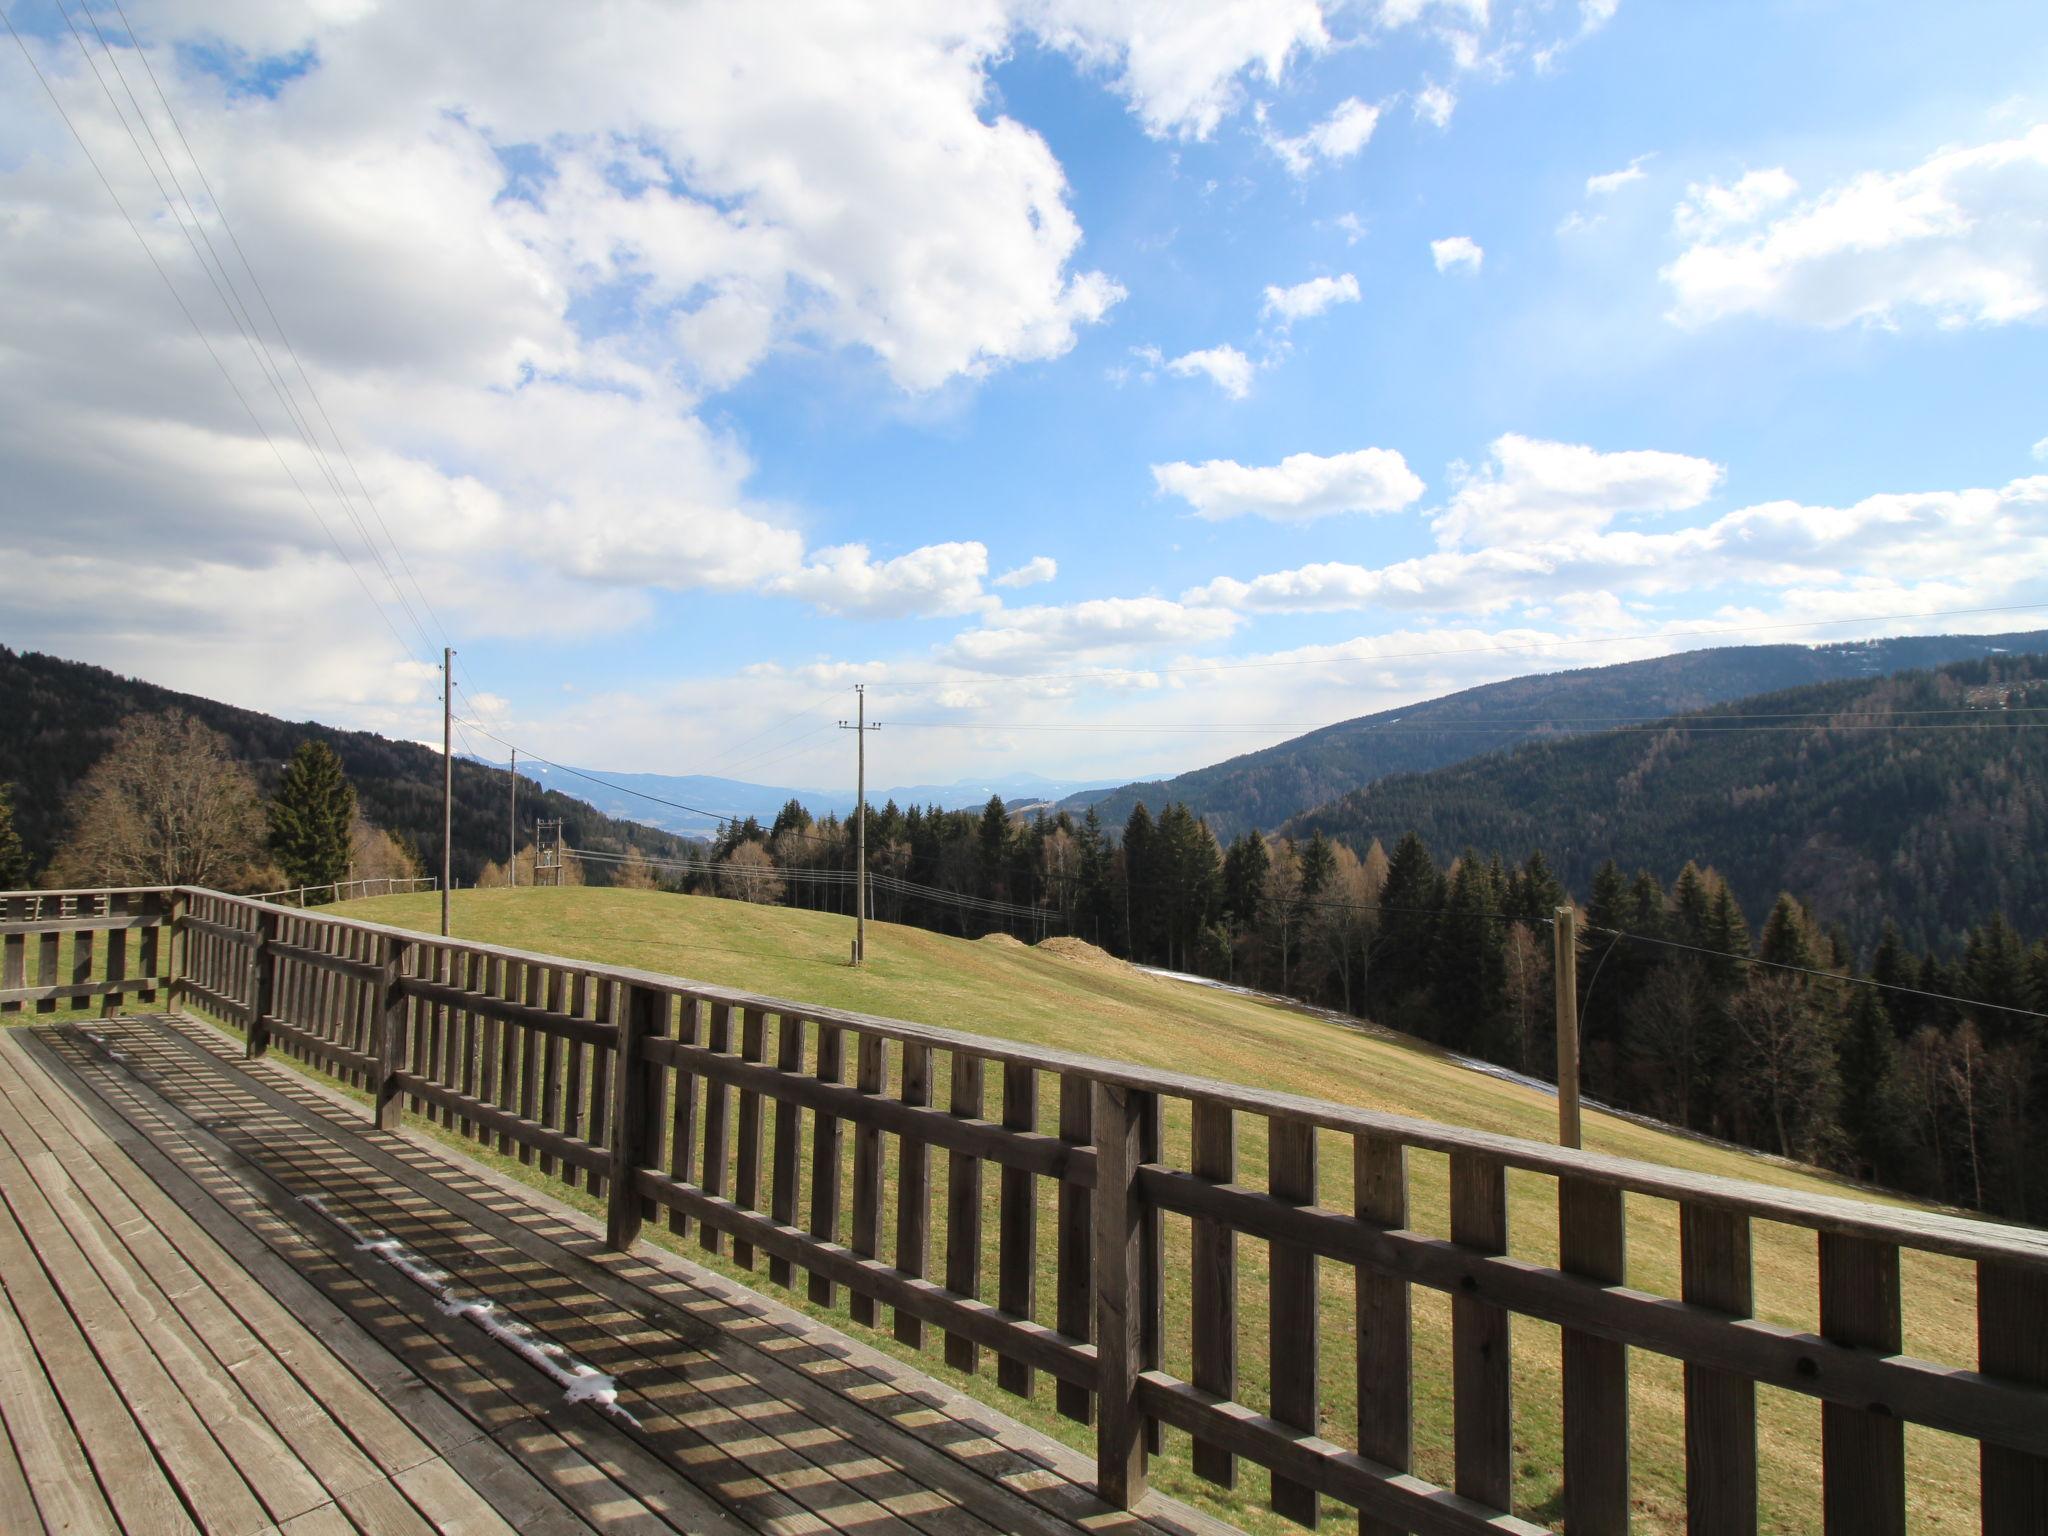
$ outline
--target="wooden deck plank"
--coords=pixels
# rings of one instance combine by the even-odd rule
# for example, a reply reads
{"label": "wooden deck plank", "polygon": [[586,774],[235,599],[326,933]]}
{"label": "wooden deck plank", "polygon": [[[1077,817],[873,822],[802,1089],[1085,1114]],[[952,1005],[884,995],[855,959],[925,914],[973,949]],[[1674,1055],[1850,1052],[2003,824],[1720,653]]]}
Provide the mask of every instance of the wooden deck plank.
{"label": "wooden deck plank", "polygon": [[[389,1493],[380,1493],[372,1484],[353,1490],[340,1500],[359,1524],[364,1520],[371,1520],[372,1524],[365,1525],[365,1530],[382,1530],[374,1523],[396,1505],[391,1505]],[[469,1423],[465,1428],[465,1434],[451,1441],[451,1458],[463,1453],[468,1446],[477,1446],[478,1450],[472,1455],[510,1462],[510,1454],[486,1439],[483,1430],[484,1425]],[[402,1405],[408,1416],[447,1394],[430,1390],[430,1383],[408,1373],[408,1378],[393,1396],[393,1401]],[[482,1396],[486,1399],[497,1390],[505,1403],[512,1403],[513,1399],[504,1396],[498,1386],[466,1372],[459,1398],[462,1407],[475,1410],[475,1399]],[[460,1325],[449,1325],[449,1337],[436,1341],[440,1355],[447,1360],[455,1360],[460,1348],[470,1341],[454,1330]],[[348,1276],[343,1288],[351,1288],[359,1297],[370,1293],[365,1280],[375,1280],[375,1272],[360,1275],[345,1271],[347,1266],[340,1266]],[[480,1509],[487,1509],[489,1504],[482,1493],[470,1493],[468,1502]],[[398,1469],[394,1479],[403,1479],[412,1464],[419,1464],[424,1460],[435,1460],[433,1455],[425,1458],[414,1458],[411,1465]],[[435,1511],[444,1514],[444,1519],[459,1523],[462,1509],[449,1509],[449,1511]],[[424,1296],[424,1292],[420,1292],[420,1311],[432,1318],[432,1305]],[[298,1269],[313,1268],[307,1254],[295,1255]],[[420,1316],[402,1320],[417,1329],[420,1324]],[[391,1312],[384,1299],[379,1297],[379,1307]],[[530,1409],[519,1408],[518,1415],[528,1417]],[[426,1524],[421,1530],[432,1530],[432,1524]],[[160,1137],[168,1138],[168,1134],[160,1131]],[[447,1319],[435,1319],[445,1324]],[[417,1330],[412,1337],[420,1337]],[[439,1487],[431,1483],[425,1487]],[[367,1511],[359,1516],[357,1511]],[[337,1267],[330,1264],[330,1270]],[[471,1337],[476,1337],[472,1330]],[[379,1479],[380,1484],[386,1479]]]}
{"label": "wooden deck plank", "polygon": [[85,1266],[156,1360],[165,1386],[182,1399],[261,1504],[270,1521],[280,1523],[329,1502],[329,1493],[248,1398],[239,1380],[208,1348],[133,1255],[103,1214],[99,1202],[82,1190],[64,1161],[37,1135],[23,1112],[32,1106],[10,1094],[0,1092],[0,1183],[8,1182],[10,1149],[16,1160],[11,1166],[27,1171],[26,1156],[46,1155],[64,1174],[37,1180],[36,1194]]}
{"label": "wooden deck plank", "polygon": [[[54,1530],[85,1533],[117,1531],[115,1517],[102,1494],[86,1456],[15,1311],[8,1288],[0,1286],[0,1428],[8,1436],[8,1458],[20,1480],[19,1494],[9,1492],[0,1510],[12,1511],[7,1529],[34,1530],[39,1524]],[[24,1517],[19,1510],[21,1494],[31,1500]]]}
{"label": "wooden deck plank", "polygon": [[[5,1319],[9,1380],[25,1382],[23,1427],[34,1439],[28,1466],[41,1508],[77,1522],[80,1530],[198,1530],[142,1433],[111,1383],[10,1211],[0,1206],[0,1268],[12,1306]],[[46,1454],[61,1472],[40,1476]],[[38,1376],[54,1395],[46,1400],[33,1384]],[[11,1393],[7,1417],[13,1433],[15,1422]],[[64,1530],[64,1519],[48,1522]]]}
{"label": "wooden deck plank", "polygon": [[353,1435],[374,1437],[395,1430],[404,1437],[399,1466],[408,1465],[430,1454],[394,1414],[346,1370],[334,1369],[319,1378],[331,1395],[325,1400],[293,1374],[280,1350],[290,1347],[317,1358],[320,1344],[284,1309],[271,1305],[260,1327],[252,1327],[232,1306],[239,1291],[245,1300],[268,1297],[245,1270],[231,1263],[215,1263],[202,1272],[174,1243],[180,1225],[189,1245],[200,1239],[199,1229],[122,1155],[103,1162],[94,1153],[114,1146],[102,1133],[93,1145],[78,1137],[67,1156],[58,1138],[93,1125],[80,1108],[45,1074],[33,1082],[19,1074],[16,1058],[0,1057],[0,1093],[16,1098],[31,1094],[48,1118],[37,1130],[99,1210],[113,1223],[157,1287],[204,1341],[219,1365],[229,1371],[272,1427],[332,1497],[385,1475]]}
{"label": "wooden deck plank", "polygon": [[[147,1330],[158,1320],[148,1315],[139,1318],[95,1267],[86,1245],[88,1240],[53,1202],[55,1192],[69,1184],[59,1164],[44,1152],[22,1159],[7,1145],[22,1132],[18,1118],[0,1104],[0,1195],[88,1340],[93,1354],[203,1529],[245,1532],[324,1503],[324,1495],[303,1501],[294,1489],[284,1490],[284,1509],[270,1509],[211,1432],[187,1392],[205,1390],[203,1377],[182,1381],[158,1358]],[[239,1418],[232,1427],[245,1433],[250,1426]],[[92,1369],[82,1358],[77,1367]]]}
{"label": "wooden deck plank", "polygon": [[[344,1516],[358,1530],[661,1534],[673,1530],[923,1536],[1058,1536],[1107,1523],[1124,1532],[1214,1532],[1225,1528],[1163,1501],[1139,1514],[1113,1513],[1093,1494],[1087,1460],[782,1306],[664,1254],[607,1252],[592,1222],[499,1173],[401,1134],[374,1132],[361,1109],[279,1063],[242,1064],[229,1041],[200,1024],[115,1021],[102,1027],[130,1062],[118,1067],[87,1043],[53,1030],[32,1055],[50,1066],[29,1112],[47,1152],[73,1138],[61,1159],[82,1203],[99,1208],[93,1240],[126,1261],[133,1287],[220,1359],[255,1340],[269,1390],[288,1394],[301,1380],[257,1325],[313,1307],[299,1347],[321,1350],[331,1328],[359,1352],[341,1371],[386,1416],[432,1401],[461,1426],[440,1445],[400,1424],[413,1464],[373,1478],[278,1523],[326,1536]],[[561,1401],[561,1389],[464,1322],[439,1314],[432,1296],[300,1202],[316,1194],[354,1231],[386,1233],[620,1382],[637,1429]],[[263,1402],[246,1392],[272,1428],[286,1398]],[[0,1066],[0,1098],[18,1089]],[[221,1277],[229,1291],[200,1303]]]}
{"label": "wooden deck plank", "polygon": [[[529,1403],[559,1400],[561,1390],[531,1371],[532,1381],[519,1382],[513,1392],[505,1391],[505,1382],[531,1370],[488,1342],[470,1326],[439,1316],[428,1294],[415,1288],[416,1296],[407,1299],[402,1291],[379,1292],[380,1305],[391,1311],[410,1311],[412,1324],[436,1343],[444,1359],[468,1362],[464,1381],[467,1389],[459,1405],[486,1429],[499,1431],[510,1425],[529,1423],[544,1410]],[[379,1276],[375,1261],[358,1255],[361,1273],[351,1270],[342,1287],[352,1286],[359,1293],[397,1278],[388,1268]],[[305,1254],[294,1255],[297,1266],[316,1282],[335,1283],[330,1264],[325,1270]],[[765,1511],[768,1518],[801,1513],[795,1506]],[[273,1194],[281,1204],[295,1204],[288,1191],[280,1187]],[[352,1251],[353,1245],[337,1231],[335,1242]],[[671,1504],[688,1504],[671,1496]],[[484,1355],[471,1360],[481,1346]],[[354,1515],[356,1505],[344,1500]],[[503,1356],[501,1361],[490,1361],[489,1356]]]}

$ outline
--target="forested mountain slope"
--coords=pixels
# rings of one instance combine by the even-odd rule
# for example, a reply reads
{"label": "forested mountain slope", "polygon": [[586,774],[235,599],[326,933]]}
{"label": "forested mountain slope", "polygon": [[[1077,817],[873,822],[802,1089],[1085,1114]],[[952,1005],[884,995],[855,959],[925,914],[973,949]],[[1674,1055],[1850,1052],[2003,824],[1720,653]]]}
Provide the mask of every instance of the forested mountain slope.
{"label": "forested mountain slope", "polygon": [[[290,722],[118,675],[97,667],[0,646],[0,784],[13,784],[15,817],[34,869],[46,863],[65,832],[65,796],[113,743],[120,722],[129,715],[180,709],[225,736],[267,793],[300,740],[326,741],[341,758],[366,817],[421,852],[429,869],[437,868],[441,828],[441,755],[422,745],[305,722]],[[454,875],[459,882],[472,883],[485,863],[506,857],[508,786],[504,771],[457,759],[454,774]],[[671,856],[688,846],[672,834],[604,815],[579,799],[545,789],[522,774],[520,797],[522,842],[529,840],[535,817],[560,818],[570,846],[623,853],[630,842],[652,857]],[[606,875],[593,864],[587,878],[602,884]]]}
{"label": "forested mountain slope", "polygon": [[1841,923],[1859,947],[1873,941],[1887,917],[1915,947],[1948,948],[1971,926],[1999,912],[2025,933],[2048,926],[2048,657],[2007,655],[1874,681],[1840,682],[1761,695],[1674,718],[1658,727],[1529,744],[1433,772],[1390,776],[1286,822],[1283,833],[1304,839],[1319,831],[1363,851],[1376,837],[1388,846],[1411,830],[1446,855],[1466,846],[1518,855],[1540,848],[1569,888],[1584,891],[1602,860],[1670,872],[1689,860],[1718,868],[1749,912],[1765,912],[1780,889],[1797,892],[1823,923]]}
{"label": "forested mountain slope", "polygon": [[1863,679],[1995,654],[2048,650],[2048,631],[2006,635],[1905,637],[1822,646],[1787,645],[1713,648],[1617,665],[1518,678],[1339,723],[1286,742],[1164,780],[1129,784],[1106,793],[1084,791],[1061,803],[1077,816],[1092,803],[1105,823],[1120,826],[1141,799],[1154,810],[1182,801],[1225,842],[1246,829],[1272,830],[1292,817],[1394,773],[1430,771],[1534,739],[1568,737],[1596,729],[1602,716],[1661,717],[1769,691],[1843,679]]}

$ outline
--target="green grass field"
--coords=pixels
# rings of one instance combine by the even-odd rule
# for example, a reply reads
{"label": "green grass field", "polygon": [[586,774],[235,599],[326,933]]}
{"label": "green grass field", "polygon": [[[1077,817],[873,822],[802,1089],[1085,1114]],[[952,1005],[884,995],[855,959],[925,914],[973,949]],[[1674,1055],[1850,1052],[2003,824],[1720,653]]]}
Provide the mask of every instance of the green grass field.
{"label": "green grass field", "polygon": [[[996,941],[966,942],[896,925],[871,925],[869,966],[849,968],[850,919],[654,892],[555,889],[460,891],[454,905],[456,936],[1070,1049],[1540,1140],[1554,1136],[1555,1104],[1547,1095],[1464,1069],[1423,1047],[1336,1025],[1278,1006]],[[1515,1319],[1517,1512],[1546,1522],[1560,1519],[1559,1334],[1554,1326]],[[1638,1350],[1631,1363],[1637,1528],[1674,1531],[1683,1527],[1681,1371],[1675,1363]],[[1818,1531],[1819,1404],[1766,1387],[1759,1390],[1764,1528]],[[1588,1148],[1787,1188],[1856,1194],[1827,1176],[1595,1113],[1586,1117]],[[1961,1367],[1975,1359],[1974,1279],[1966,1263],[1908,1254],[1903,1271],[1907,1351]],[[1414,1297],[1416,1472],[1447,1486],[1452,1481],[1448,1297],[1418,1288]],[[1915,1529],[1962,1530],[1976,1526],[1975,1445],[1917,1427],[1908,1432],[1908,1472]],[[1812,1232],[1758,1223],[1754,1244],[1757,1315],[1789,1326],[1817,1327],[1816,1248]],[[1323,1433],[1344,1444],[1354,1443],[1351,1276],[1323,1265]],[[1170,1431],[1154,1485],[1256,1531],[1297,1529],[1264,1512],[1265,1475],[1247,1467],[1236,1491],[1218,1490],[1192,1476],[1186,1438]],[[1666,1201],[1629,1199],[1629,1284],[1666,1295],[1677,1295],[1677,1210]],[[1240,1242],[1241,1400],[1265,1407],[1266,1292],[1263,1245]],[[1552,1180],[1510,1175],[1511,1252],[1534,1261],[1555,1262],[1556,1206]],[[1049,1384],[1028,1404],[996,1390],[991,1361],[977,1378],[946,1370],[934,1347],[917,1358],[930,1372],[1084,1448],[1090,1433],[1051,1414]],[[1168,1221],[1166,1368],[1187,1373],[1187,1227]],[[1411,1153],[1411,1226],[1447,1236],[1447,1159]],[[438,927],[438,896],[426,894],[355,901],[333,912],[430,931]],[[1349,1150],[1333,1136],[1321,1150],[1323,1204],[1349,1209]],[[1240,1181],[1265,1179],[1264,1131],[1254,1123],[1241,1130]],[[1187,1125],[1168,1111],[1167,1156],[1186,1158]],[[933,1159],[934,1206],[943,1213],[944,1157]]]}

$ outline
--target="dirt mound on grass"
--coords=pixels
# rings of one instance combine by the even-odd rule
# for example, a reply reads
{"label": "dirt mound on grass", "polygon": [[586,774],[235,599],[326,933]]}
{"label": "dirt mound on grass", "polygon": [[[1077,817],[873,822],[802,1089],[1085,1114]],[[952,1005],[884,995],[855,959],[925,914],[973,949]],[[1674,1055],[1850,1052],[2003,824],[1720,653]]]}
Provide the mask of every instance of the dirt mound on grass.
{"label": "dirt mound on grass", "polygon": [[1098,947],[1077,937],[1055,936],[1040,941],[1034,948],[1068,961],[1096,969],[1130,974],[1134,974],[1133,966]]}
{"label": "dirt mound on grass", "polygon": [[977,942],[994,946],[1021,949],[1027,947],[1020,940],[1007,933],[995,932],[983,936]]}

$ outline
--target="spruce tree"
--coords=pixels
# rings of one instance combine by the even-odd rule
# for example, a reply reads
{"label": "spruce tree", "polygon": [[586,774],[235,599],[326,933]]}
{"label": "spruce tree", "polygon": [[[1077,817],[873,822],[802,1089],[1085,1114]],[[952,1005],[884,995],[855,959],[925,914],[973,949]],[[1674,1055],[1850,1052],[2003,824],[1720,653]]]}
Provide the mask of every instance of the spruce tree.
{"label": "spruce tree", "polygon": [[302,741],[286,767],[269,808],[270,846],[293,886],[321,886],[345,880],[348,874],[351,829],[357,798],[334,750],[321,741]]}
{"label": "spruce tree", "polygon": [[1373,949],[1373,967],[1383,996],[1396,1004],[1427,989],[1435,956],[1435,941],[1444,883],[1422,839],[1412,831],[1404,836],[1393,854],[1381,896],[1381,918]]}
{"label": "spruce tree", "polygon": [[25,887],[28,882],[27,852],[14,825],[10,786],[0,785],[0,889],[17,890]]}

